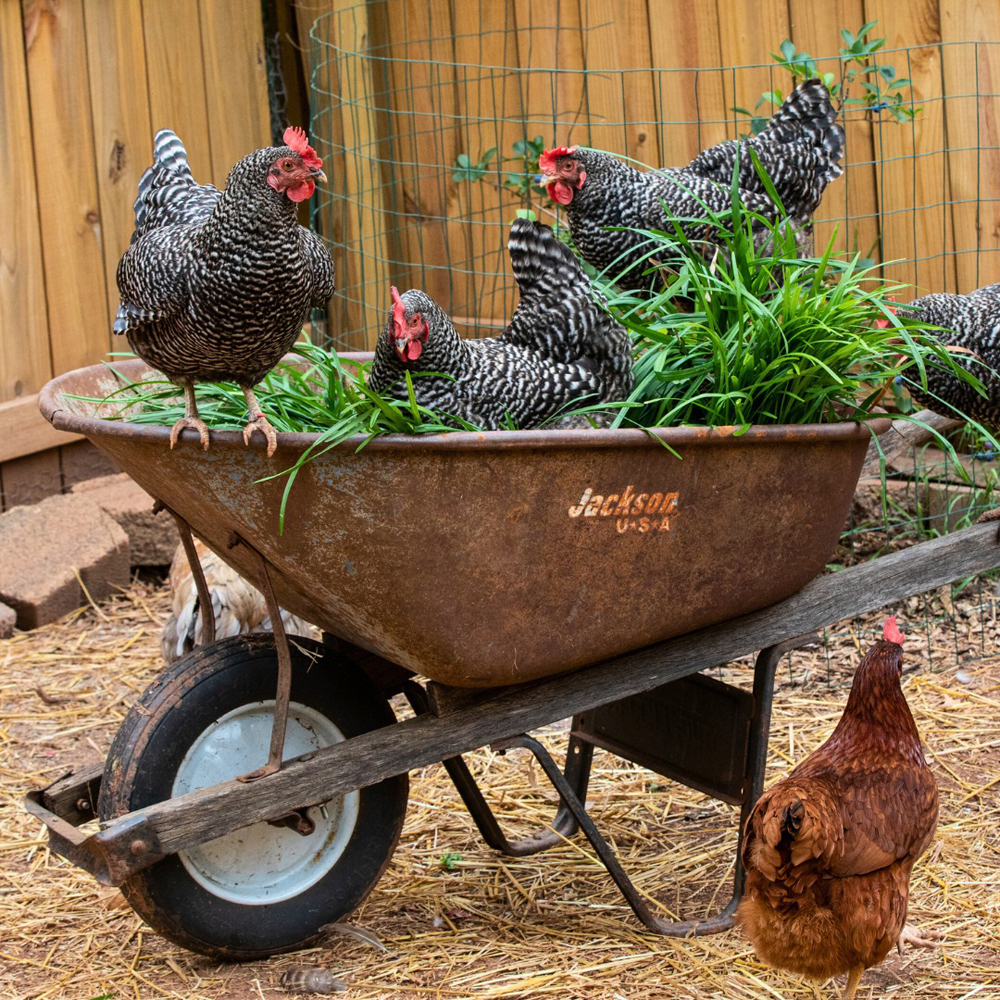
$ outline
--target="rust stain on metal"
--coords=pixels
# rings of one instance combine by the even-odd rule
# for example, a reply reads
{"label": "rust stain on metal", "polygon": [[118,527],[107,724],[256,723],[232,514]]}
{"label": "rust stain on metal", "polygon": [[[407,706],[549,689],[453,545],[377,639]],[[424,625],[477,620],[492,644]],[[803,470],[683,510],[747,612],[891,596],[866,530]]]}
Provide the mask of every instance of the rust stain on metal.
{"label": "rust stain on metal", "polygon": [[[245,576],[258,576],[254,548],[266,559],[275,595],[282,606],[342,638],[431,679],[454,686],[493,687],[522,682],[579,667],[767,606],[792,594],[823,569],[845,521],[871,433],[857,424],[752,427],[738,436],[734,428],[493,432],[384,436],[357,450],[360,439],[348,440],[303,467],[290,495],[284,535],[276,530],[284,480],[259,481],[275,471],[260,442],[246,448],[238,432],[214,432],[210,452],[184,440],[171,452],[166,428],[102,420],[65,395],[103,397],[107,371],[99,365],[61,376],[41,391],[40,407],[55,426],[85,434],[145,488],[179,514],[208,545]],[[286,434],[280,444],[289,465],[316,440],[313,434]],[[142,378],[147,370],[140,361],[116,363],[129,378]],[[226,547],[233,531],[253,546]],[[602,581],[581,595],[581,581]],[[884,419],[871,424],[875,433],[889,425]]]}

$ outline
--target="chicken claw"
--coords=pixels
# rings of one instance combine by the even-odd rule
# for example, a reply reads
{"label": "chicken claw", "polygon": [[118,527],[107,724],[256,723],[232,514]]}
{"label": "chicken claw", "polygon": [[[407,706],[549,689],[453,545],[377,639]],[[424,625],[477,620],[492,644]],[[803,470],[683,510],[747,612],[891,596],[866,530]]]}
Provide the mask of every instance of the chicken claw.
{"label": "chicken claw", "polygon": [[935,930],[928,930],[922,931],[907,923],[903,928],[897,941],[897,951],[902,956],[904,944],[914,947],[925,948],[932,948],[937,947],[937,942],[943,938],[943,933]]}
{"label": "chicken claw", "polygon": [[249,420],[243,432],[244,442],[248,446],[254,431],[259,430],[266,438],[268,443],[267,456],[272,457],[277,447],[276,432],[263,413],[257,400],[252,387],[242,387],[249,413]]}
{"label": "chicken claw", "polygon": [[170,448],[173,449],[183,429],[190,428],[198,432],[203,450],[207,451],[209,448],[209,433],[207,425],[199,417],[186,416],[177,420],[172,427],[170,435]]}
{"label": "chicken claw", "polygon": [[269,458],[273,456],[277,446],[276,432],[263,413],[259,411],[256,415],[252,415],[243,432],[244,443],[248,445],[255,430],[260,431],[266,438],[268,443],[267,454]]}

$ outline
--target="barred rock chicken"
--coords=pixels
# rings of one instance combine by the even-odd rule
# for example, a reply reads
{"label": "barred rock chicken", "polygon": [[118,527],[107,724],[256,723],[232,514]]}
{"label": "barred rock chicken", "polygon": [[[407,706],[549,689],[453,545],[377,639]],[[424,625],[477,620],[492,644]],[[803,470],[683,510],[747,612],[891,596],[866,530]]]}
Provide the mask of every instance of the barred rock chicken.
{"label": "barred rock chicken", "polygon": [[258,429],[267,439],[269,457],[276,448],[276,434],[257,404],[254,388],[294,344],[311,307],[322,307],[334,292],[332,259],[319,237],[297,224],[297,204],[313,195],[316,180],[325,180],[321,162],[301,128],[286,129],[283,146],[260,149],[239,161],[230,172],[224,191],[194,182],[183,145],[175,133],[162,129],[155,137],[153,162],[140,179],[135,207],[135,233],[116,270],[121,302],[114,324],[114,333],[127,335],[132,351],[184,389],[185,415],[171,428],[171,449],[184,427],[197,430],[204,450],[209,447],[208,429],[196,411],[195,381],[235,381],[242,388],[250,412],[244,442]]}
{"label": "barred rock chicken", "polygon": [[742,854],[747,874],[746,894],[736,917],[761,960],[817,980],[848,972],[849,978],[843,1000],[853,999],[864,970],[880,963],[894,945],[930,946],[931,940],[906,926],[911,868],[932,840],[938,817],[938,790],[923,754],[920,738],[900,686],[903,637],[893,615],[884,623],[884,639],[873,644],[857,669],[845,711],[829,740],[761,796],[747,821]]}
{"label": "barred rock chicken", "polygon": [[[574,245],[589,264],[611,275],[627,275],[634,284],[650,266],[645,237],[630,231],[609,231],[609,226],[672,231],[673,219],[692,242],[708,240],[710,230],[704,223],[679,220],[705,219],[705,207],[724,215],[731,211],[731,186],[737,158],[739,196],[744,206],[774,223],[787,216],[794,232],[806,230],[828,183],[841,175],[844,134],[827,88],[815,78],[798,85],[759,135],[740,141],[726,141],[702,152],[686,166],[642,173],[608,153],[567,146],[546,151],[540,159],[540,169],[551,178],[547,186],[550,197],[565,208]],[[749,152],[752,148],[772,182],[785,211],[781,212],[768,195]],[[771,238],[771,228],[762,229],[756,239],[759,244]]]}
{"label": "barred rock chicken", "polygon": [[422,291],[392,292],[394,304],[377,345],[369,379],[373,389],[396,398],[406,399],[405,373],[440,373],[445,378],[428,375],[412,379],[415,395],[420,404],[485,429],[500,429],[510,421],[521,429],[536,427],[568,407],[625,399],[632,387],[630,343],[626,332],[601,306],[601,302],[575,257],[545,226],[519,219],[512,228],[508,244],[512,266],[520,291],[520,300],[509,325],[498,338],[461,339],[447,314]]}
{"label": "barred rock chicken", "polygon": [[630,343],[626,330],[606,311],[607,299],[593,287],[572,250],[557,238],[550,228],[535,221],[516,219],[512,224],[507,246],[513,273],[519,288],[520,299],[509,324],[499,338],[505,342],[537,351],[552,360],[586,359],[594,365],[600,378],[603,400],[622,400],[630,394],[633,384]]}
{"label": "barred rock chicken", "polygon": [[930,331],[943,346],[961,348],[972,353],[954,352],[952,358],[982,382],[987,393],[986,398],[967,383],[939,368],[926,368],[929,393],[924,393],[920,384],[907,383],[908,392],[923,406],[938,412],[944,402],[994,431],[1000,431],[1000,284],[993,284],[964,295],[936,293],[921,297],[898,309],[900,314],[919,319],[942,329]]}
{"label": "barred rock chicken", "polygon": [[[195,547],[204,572],[212,601],[216,624],[216,638],[221,639],[241,634],[273,631],[263,595],[245,579],[196,538]],[[204,623],[194,579],[183,546],[178,546],[169,572],[168,583],[171,593],[171,613],[164,625],[161,641],[161,651],[166,663],[170,664],[203,642]],[[287,634],[319,639],[319,633],[315,627],[283,610],[281,618]]]}

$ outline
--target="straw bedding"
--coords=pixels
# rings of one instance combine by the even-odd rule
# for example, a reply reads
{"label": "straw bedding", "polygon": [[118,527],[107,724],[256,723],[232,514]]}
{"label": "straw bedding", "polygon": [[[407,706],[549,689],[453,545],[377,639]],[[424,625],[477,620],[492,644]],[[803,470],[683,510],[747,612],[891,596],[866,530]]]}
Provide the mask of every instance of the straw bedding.
{"label": "straw bedding", "polygon": [[[138,580],[123,595],[53,625],[0,643],[0,853],[0,990],[2,997],[81,1000],[105,996],[194,1000],[294,996],[278,986],[281,974],[293,964],[321,964],[349,982],[349,995],[358,998],[584,998],[590,1000],[839,996],[839,984],[813,986],[763,967],[737,932],[690,940],[661,939],[642,930],[581,836],[533,859],[503,859],[482,844],[440,765],[413,774],[405,834],[386,875],[353,920],[381,938],[385,953],[349,936],[333,935],[317,949],[244,965],[222,965],[184,951],[145,929],[119,894],[48,853],[40,827],[19,806],[23,791],[55,780],[72,764],[100,760],[127,708],[159,670],[158,635],[167,610],[164,591]],[[929,595],[900,608],[901,621],[924,622],[910,636],[905,689],[942,791],[941,821],[934,845],[915,868],[910,920],[945,933],[940,951],[895,954],[864,976],[859,998],[1000,998],[1000,624],[987,587],[955,599],[956,616],[936,623],[932,613],[950,594]],[[641,890],[666,915],[690,918],[715,910],[728,899],[736,834],[736,810],[598,751],[589,799],[595,819]],[[824,645],[796,654],[778,670],[768,781],[774,780],[827,736],[839,716],[858,651],[875,636],[878,615],[834,630]],[[551,819],[556,796],[524,755],[480,752],[469,759],[509,832],[524,832]],[[727,679],[749,683],[749,664],[734,664],[722,670]],[[565,741],[565,724],[543,734],[554,751]]]}

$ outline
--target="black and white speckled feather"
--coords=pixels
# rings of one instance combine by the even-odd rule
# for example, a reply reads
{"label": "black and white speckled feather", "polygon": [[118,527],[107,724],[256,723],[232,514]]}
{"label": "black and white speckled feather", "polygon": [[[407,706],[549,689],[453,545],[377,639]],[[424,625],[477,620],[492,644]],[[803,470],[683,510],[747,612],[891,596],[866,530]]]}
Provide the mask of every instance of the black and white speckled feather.
{"label": "black and white speckled feather", "polygon": [[[411,371],[417,401],[441,414],[460,418],[483,429],[494,430],[508,426],[508,420],[521,430],[537,426],[560,411],[599,397],[600,377],[589,362],[573,363],[557,362],[531,349],[497,338],[462,340],[448,315],[422,290],[410,290],[400,295],[406,321],[418,315],[427,323],[428,337],[418,360],[402,362],[394,348],[394,316],[392,310],[378,341],[368,383],[381,394],[406,400],[405,372]],[[419,375],[421,371],[440,375]]]}
{"label": "black and white speckled feather", "polygon": [[183,144],[177,135],[169,130],[159,130],[154,139],[154,163],[141,175],[134,204],[135,226],[131,242],[148,232],[165,226],[192,224],[203,221],[211,212],[222,193],[212,184],[201,185],[194,180]]}
{"label": "black and white speckled feather", "polygon": [[228,379],[250,389],[274,367],[296,340],[311,307],[324,304],[333,293],[333,264],[319,237],[297,224],[297,204],[267,184],[268,168],[280,157],[302,158],[288,146],[257,150],[234,165],[223,191],[194,182],[180,139],[163,130],[156,137],[156,162],[143,174],[136,203],[137,235],[119,263],[117,274],[121,303],[114,325],[115,333],[125,333],[134,352],[178,384]]}
{"label": "black and white speckled feather", "polygon": [[570,248],[560,241],[548,226],[524,219],[516,219],[512,225],[508,241],[511,268],[519,288],[520,298],[509,324],[499,338],[508,343],[527,348],[555,361],[577,362],[585,360],[594,366],[600,380],[600,401],[614,401],[626,399],[633,387],[633,378],[630,340],[624,327],[608,313],[606,299],[595,289]]}
{"label": "black and white speckled feather", "polygon": [[[743,205],[770,221],[788,217],[794,230],[807,227],[828,183],[840,175],[844,135],[826,87],[817,79],[797,86],[761,134],[742,141],[728,141],[703,151],[685,167],[641,172],[606,153],[581,148],[570,154],[587,174],[565,208],[575,247],[590,264],[615,276],[629,269],[629,281],[637,282],[639,272],[651,266],[643,260],[642,237],[631,233],[607,231],[615,226],[672,231],[675,219],[690,239],[697,241],[708,238],[709,231],[699,223],[679,220],[705,218],[705,206],[724,215],[730,211],[733,170],[738,160],[739,193]],[[772,182],[782,204],[783,214],[767,194],[748,150],[753,149]]]}
{"label": "black and white speckled feather", "polygon": [[[962,352],[952,352],[953,361],[973,373],[983,384],[988,396],[984,397],[966,383],[939,369],[927,368],[928,389],[932,395],[925,394],[920,386],[907,383],[907,388],[920,405],[936,411],[948,412],[941,400],[994,431],[1000,431],[1000,284],[991,284],[965,295],[942,293],[929,294],[899,308],[899,315],[917,318],[942,329],[928,331],[944,345],[964,348],[974,353],[981,363]],[[908,375],[916,381],[916,372],[910,371]]]}

